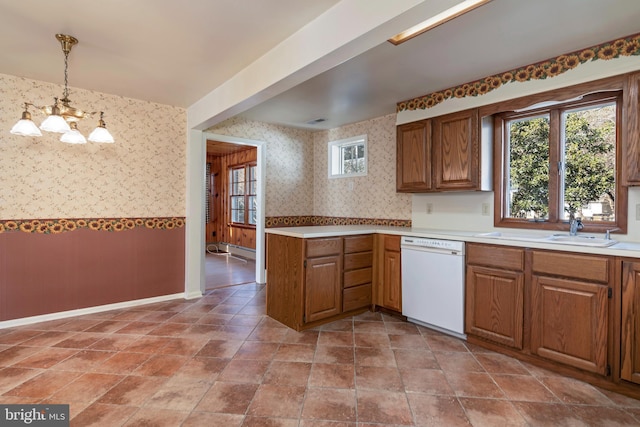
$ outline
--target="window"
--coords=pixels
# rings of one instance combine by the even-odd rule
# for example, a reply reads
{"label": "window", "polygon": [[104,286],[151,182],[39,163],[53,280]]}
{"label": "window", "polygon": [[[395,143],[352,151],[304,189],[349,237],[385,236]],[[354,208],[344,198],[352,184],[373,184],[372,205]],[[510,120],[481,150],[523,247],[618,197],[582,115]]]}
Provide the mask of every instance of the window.
{"label": "window", "polygon": [[236,166],[229,169],[230,179],[230,200],[231,222],[234,224],[241,224],[255,226],[257,221],[257,200],[256,196],[257,188],[257,168],[255,164],[244,164],[246,165]]}
{"label": "window", "polygon": [[505,113],[495,119],[501,130],[499,137],[502,149],[502,187],[495,195],[500,198],[499,211],[502,215],[495,225],[539,228],[564,229],[571,216],[582,219],[587,231],[598,231],[626,225],[626,221],[620,221],[620,215],[626,215],[626,197],[616,197],[621,195],[618,159],[622,94],[618,91],[585,96],[580,99],[530,111]]}
{"label": "window", "polygon": [[329,142],[328,149],[328,172],[329,178],[363,176],[367,175],[367,139],[366,135],[365,135],[337,141]]}

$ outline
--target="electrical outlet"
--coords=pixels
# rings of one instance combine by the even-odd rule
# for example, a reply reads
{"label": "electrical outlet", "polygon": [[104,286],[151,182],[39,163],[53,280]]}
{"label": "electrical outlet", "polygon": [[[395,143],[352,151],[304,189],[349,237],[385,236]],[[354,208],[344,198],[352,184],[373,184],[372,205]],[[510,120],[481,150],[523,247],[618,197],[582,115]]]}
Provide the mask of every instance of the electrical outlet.
{"label": "electrical outlet", "polygon": [[636,220],[639,221],[640,221],[640,204],[636,204]]}
{"label": "electrical outlet", "polygon": [[355,190],[354,189],[354,182],[352,181],[351,180],[348,184],[348,189],[351,191]]}
{"label": "electrical outlet", "polygon": [[490,214],[490,207],[489,203],[482,203],[482,215],[485,216],[489,216]]}
{"label": "electrical outlet", "polygon": [[428,214],[432,214],[433,212],[433,204],[431,203],[427,203],[426,206],[426,213]]}

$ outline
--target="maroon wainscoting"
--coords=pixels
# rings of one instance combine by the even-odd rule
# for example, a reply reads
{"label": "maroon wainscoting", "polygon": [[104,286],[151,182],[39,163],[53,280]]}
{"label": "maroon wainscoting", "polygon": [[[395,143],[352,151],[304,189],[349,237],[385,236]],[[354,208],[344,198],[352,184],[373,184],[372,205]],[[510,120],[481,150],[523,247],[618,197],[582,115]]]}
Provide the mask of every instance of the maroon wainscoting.
{"label": "maroon wainscoting", "polygon": [[185,266],[185,228],[167,229],[150,229],[139,227],[117,232],[99,231],[83,229],[57,234],[26,233],[17,231],[0,233],[0,321],[13,319],[177,293],[184,291]]}

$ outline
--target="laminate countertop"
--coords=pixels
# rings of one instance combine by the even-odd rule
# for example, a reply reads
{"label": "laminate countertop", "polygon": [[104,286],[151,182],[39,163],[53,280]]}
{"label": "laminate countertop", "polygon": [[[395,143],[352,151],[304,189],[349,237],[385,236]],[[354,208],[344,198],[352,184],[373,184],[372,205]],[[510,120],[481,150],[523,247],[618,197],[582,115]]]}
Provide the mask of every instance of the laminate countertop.
{"label": "laminate countertop", "polygon": [[[369,225],[329,225],[327,226],[309,226],[268,228],[264,231],[268,234],[275,234],[298,238],[310,238],[333,237],[375,233],[449,240],[541,249],[590,254],[596,254],[636,258],[640,258],[640,242],[619,242],[607,247],[585,246],[555,242],[541,241],[509,240],[485,236],[479,231],[466,231],[433,229],[410,227],[400,227]],[[544,236],[544,233],[528,231],[517,231],[518,234],[537,236]],[[579,235],[602,238],[604,236],[587,233],[579,233]],[[513,232],[506,230],[503,232],[508,233]],[[556,233],[546,232],[547,235]],[[612,235],[614,241],[616,236]]]}

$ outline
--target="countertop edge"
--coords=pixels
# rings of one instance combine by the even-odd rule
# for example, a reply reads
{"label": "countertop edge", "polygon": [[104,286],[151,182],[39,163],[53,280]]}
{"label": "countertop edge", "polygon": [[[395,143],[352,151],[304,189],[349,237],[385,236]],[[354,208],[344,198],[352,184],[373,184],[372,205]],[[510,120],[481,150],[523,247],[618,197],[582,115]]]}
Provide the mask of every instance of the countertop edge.
{"label": "countertop edge", "polygon": [[298,238],[311,238],[334,237],[364,234],[379,234],[402,235],[417,237],[442,239],[468,242],[537,249],[552,250],[577,253],[607,255],[634,258],[640,258],[640,243],[632,242],[620,242],[609,247],[599,247],[579,246],[555,243],[548,243],[524,241],[501,240],[478,236],[482,232],[476,231],[441,230],[414,228],[367,225],[341,225],[339,226],[313,226],[270,228],[265,229],[266,234],[274,234]]}

